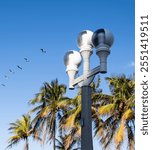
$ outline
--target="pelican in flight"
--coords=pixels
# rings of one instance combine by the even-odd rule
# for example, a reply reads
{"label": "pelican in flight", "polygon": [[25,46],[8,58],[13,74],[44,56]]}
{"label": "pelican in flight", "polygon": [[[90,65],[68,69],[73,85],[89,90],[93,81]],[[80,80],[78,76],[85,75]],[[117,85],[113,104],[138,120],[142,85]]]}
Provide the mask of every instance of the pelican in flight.
{"label": "pelican in flight", "polygon": [[45,53],[47,52],[43,49],[39,49],[43,52],[41,53]]}
{"label": "pelican in flight", "polygon": [[6,85],[5,84],[1,84],[1,86],[5,87]]}
{"label": "pelican in flight", "polygon": [[18,64],[17,66],[18,68],[22,70],[22,66],[21,68]]}
{"label": "pelican in flight", "polygon": [[26,58],[23,59],[27,62],[31,62]]}

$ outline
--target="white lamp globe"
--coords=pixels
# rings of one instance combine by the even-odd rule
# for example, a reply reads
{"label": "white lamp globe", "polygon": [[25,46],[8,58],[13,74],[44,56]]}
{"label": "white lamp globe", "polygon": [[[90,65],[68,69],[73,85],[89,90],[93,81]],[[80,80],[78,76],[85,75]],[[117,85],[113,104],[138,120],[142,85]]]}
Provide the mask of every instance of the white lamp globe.
{"label": "white lamp globe", "polygon": [[79,48],[82,49],[89,48],[87,47],[92,48],[93,47],[92,40],[92,38],[93,32],[89,30],[85,30],[81,32],[80,32],[77,39],[77,43]]}
{"label": "white lamp globe", "polygon": [[81,64],[81,60],[82,60],[80,53],[76,51],[72,50],[71,50],[67,52],[64,57],[64,63],[66,67],[66,71],[69,77],[69,87],[70,89],[74,89],[73,83],[76,73],[77,75],[79,65]]}
{"label": "white lamp globe", "polygon": [[81,63],[82,59],[80,53],[74,50],[71,50],[67,52],[64,57],[64,63],[68,70],[70,69],[71,71],[71,69],[74,70],[72,69],[76,70],[77,70],[77,69]]}

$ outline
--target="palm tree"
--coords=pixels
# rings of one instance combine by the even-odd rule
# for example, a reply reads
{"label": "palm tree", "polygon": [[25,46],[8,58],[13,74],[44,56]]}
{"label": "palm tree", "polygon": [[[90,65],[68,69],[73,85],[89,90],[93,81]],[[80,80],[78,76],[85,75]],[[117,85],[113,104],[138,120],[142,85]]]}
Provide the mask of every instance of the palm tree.
{"label": "palm tree", "polygon": [[71,101],[71,102],[69,106],[68,108],[67,106],[67,110],[64,114],[60,121],[60,130],[63,132],[67,133],[67,135],[64,143],[66,147],[68,147],[74,142],[72,141],[77,141],[75,142],[80,143],[81,131],[80,121],[81,111],[81,95],[79,94],[72,100]]}
{"label": "palm tree", "polygon": [[[69,107],[67,107],[67,110],[63,117],[61,118],[60,123],[60,129],[67,133],[67,136],[65,141],[65,145],[68,147],[74,140],[78,145],[79,148],[81,137],[81,127],[80,123],[81,115],[81,90],[80,88],[77,94],[74,98],[69,101],[71,101]],[[92,97],[96,97],[96,95],[100,95],[98,94],[102,92],[101,88],[100,90],[99,87],[100,83],[100,79],[98,76],[97,80],[94,80],[91,85],[93,93],[92,92]],[[97,116],[96,113],[96,108],[94,106],[94,102],[96,101],[91,101],[93,102],[92,107],[92,116]],[[97,100],[96,98],[92,98],[92,100]]]}
{"label": "palm tree", "polygon": [[65,135],[63,136],[59,136],[60,140],[56,139],[57,143],[56,148],[59,150],[81,150],[81,148],[77,147],[79,148],[72,148],[75,146],[76,142],[76,140],[72,140],[73,141],[71,142],[70,143],[67,147],[67,139],[68,141],[72,141],[70,140],[68,139],[72,137],[69,137],[69,135]]}
{"label": "palm tree", "polygon": [[94,118],[95,136],[97,136],[105,149],[112,141],[114,139],[116,145],[116,149],[119,150],[121,145],[123,142],[125,138],[125,133],[127,133],[128,141],[128,145],[130,150],[134,149],[134,136],[135,128],[134,124],[135,114],[135,106],[134,102],[135,98],[135,83],[133,78],[126,78],[125,74],[120,76],[109,77],[105,79],[108,80],[111,93],[111,95],[108,95],[102,94],[100,98],[101,103],[97,105],[99,117],[100,115],[101,117]]}
{"label": "palm tree", "polygon": [[21,119],[16,120],[14,123],[10,123],[10,128],[7,130],[10,130],[13,135],[9,138],[8,145],[9,143],[8,148],[10,148],[14,145],[18,144],[21,140],[24,140],[25,142],[24,150],[28,150],[29,148],[28,138],[32,135],[32,129],[31,120],[29,115],[23,115]]}
{"label": "palm tree", "polygon": [[40,93],[36,94],[36,97],[28,103],[35,105],[37,106],[30,111],[31,113],[36,112],[36,116],[33,120],[34,128],[34,132],[36,136],[41,136],[43,133],[44,137],[44,142],[46,137],[48,138],[48,141],[52,142],[53,139],[53,149],[55,150],[56,148],[56,142],[55,138],[56,134],[56,129],[58,122],[62,115],[69,102],[69,98],[68,97],[64,97],[64,95],[66,92],[66,86],[63,84],[59,84],[57,79],[55,80],[54,80],[50,83],[45,82],[43,87],[41,89]]}

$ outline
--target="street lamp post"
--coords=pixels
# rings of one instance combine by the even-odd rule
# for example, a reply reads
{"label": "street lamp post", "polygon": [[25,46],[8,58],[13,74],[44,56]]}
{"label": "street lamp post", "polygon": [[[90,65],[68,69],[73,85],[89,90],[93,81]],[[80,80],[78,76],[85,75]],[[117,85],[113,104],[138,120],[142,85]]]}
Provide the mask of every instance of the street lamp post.
{"label": "street lamp post", "polygon": [[[81,32],[78,37],[78,47],[80,48],[80,52],[79,52],[72,50],[66,53],[64,57],[64,62],[66,67],[66,71],[69,77],[69,88],[72,89],[78,84],[82,89],[82,102],[81,121],[80,119],[81,125],[81,149],[84,150],[93,150],[92,133],[92,119],[91,104],[92,106],[91,94],[92,88],[91,90],[90,84],[93,80],[96,74],[101,73],[106,73],[107,71],[107,58],[110,53],[110,47],[112,46],[114,38],[111,32],[105,29],[99,29],[94,32],[87,30]],[[95,67],[94,69],[90,70],[90,56],[91,56],[93,52],[92,50],[95,46],[96,50],[96,53],[100,60],[100,62],[99,66]],[[80,76],[76,78],[76,74],[78,73],[78,68],[81,63],[83,57],[83,74]]]}

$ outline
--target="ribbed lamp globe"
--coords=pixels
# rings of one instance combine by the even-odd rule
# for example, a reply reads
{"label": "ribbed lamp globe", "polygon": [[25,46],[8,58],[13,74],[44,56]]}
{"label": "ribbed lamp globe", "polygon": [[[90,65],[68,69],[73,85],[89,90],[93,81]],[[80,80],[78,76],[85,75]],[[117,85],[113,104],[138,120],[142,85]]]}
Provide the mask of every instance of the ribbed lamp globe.
{"label": "ribbed lamp globe", "polygon": [[92,38],[92,42],[94,46],[94,47],[99,48],[97,47],[104,46],[110,48],[112,45],[114,40],[114,36],[113,36],[112,32],[106,29],[100,29],[96,30],[93,34]]}

